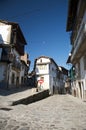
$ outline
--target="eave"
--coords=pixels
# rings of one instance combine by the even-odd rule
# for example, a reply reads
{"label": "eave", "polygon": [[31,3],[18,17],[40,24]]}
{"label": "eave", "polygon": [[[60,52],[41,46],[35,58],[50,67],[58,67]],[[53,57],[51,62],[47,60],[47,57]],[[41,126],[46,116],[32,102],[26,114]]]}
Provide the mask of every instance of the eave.
{"label": "eave", "polygon": [[79,0],[69,0],[68,11],[67,23],[66,27],[66,31],[71,31],[72,30],[75,17],[76,17],[77,7]]}

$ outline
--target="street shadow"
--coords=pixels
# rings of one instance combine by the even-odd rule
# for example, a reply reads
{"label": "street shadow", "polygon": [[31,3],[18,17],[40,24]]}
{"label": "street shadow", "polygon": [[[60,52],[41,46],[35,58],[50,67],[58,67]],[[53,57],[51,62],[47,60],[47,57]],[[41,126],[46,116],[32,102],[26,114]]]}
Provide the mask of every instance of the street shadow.
{"label": "street shadow", "polygon": [[0,88],[0,94],[1,96],[5,96],[17,93],[25,91],[33,88],[34,87],[20,87],[18,88],[14,88],[6,89]]}

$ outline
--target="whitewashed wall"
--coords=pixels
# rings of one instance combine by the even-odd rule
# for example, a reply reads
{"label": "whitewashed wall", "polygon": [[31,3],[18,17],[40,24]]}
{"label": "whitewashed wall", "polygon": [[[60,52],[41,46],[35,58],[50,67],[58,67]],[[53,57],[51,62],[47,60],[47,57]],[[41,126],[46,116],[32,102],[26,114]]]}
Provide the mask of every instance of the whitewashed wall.
{"label": "whitewashed wall", "polygon": [[11,25],[8,25],[0,23],[0,43],[9,44],[10,44],[11,32]]}
{"label": "whitewashed wall", "polygon": [[39,65],[41,64],[37,65],[36,66],[36,74],[48,74],[49,72],[49,65],[47,64]]}
{"label": "whitewashed wall", "polygon": [[38,83],[38,87],[42,86],[41,87],[43,90],[48,89],[50,88],[49,83],[49,75],[39,75],[38,79],[37,77],[37,82],[38,80],[39,81],[41,77],[44,77],[44,81],[41,85],[39,82]]}
{"label": "whitewashed wall", "polygon": [[43,58],[38,59],[36,63],[39,64],[37,63],[42,63],[40,61],[42,60],[43,63],[50,63],[50,59],[48,58],[41,57]]}
{"label": "whitewashed wall", "polygon": [[[41,58],[37,60],[36,65],[36,73],[38,82],[38,86],[42,86],[43,89],[50,89],[50,91],[53,95],[53,87],[56,91],[55,87],[59,86],[58,85],[57,74],[57,67],[54,62],[50,59],[46,58],[47,57],[43,58],[41,56]],[[39,79],[40,81],[41,77],[44,77],[44,81],[41,85],[39,81]]]}
{"label": "whitewashed wall", "polygon": [[[49,65],[50,61],[47,57],[47,59],[45,58],[41,58],[37,60],[36,65],[36,74],[48,74],[49,72]],[[42,64],[43,64],[42,66],[40,61],[42,60]]]}

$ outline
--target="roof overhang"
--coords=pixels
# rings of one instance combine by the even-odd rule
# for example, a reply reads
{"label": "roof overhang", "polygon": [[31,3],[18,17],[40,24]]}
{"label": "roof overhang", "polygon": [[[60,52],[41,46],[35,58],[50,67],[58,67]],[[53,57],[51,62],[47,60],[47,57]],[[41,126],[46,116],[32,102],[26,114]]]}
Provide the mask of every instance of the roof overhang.
{"label": "roof overhang", "polygon": [[73,22],[76,15],[77,9],[77,7],[79,0],[69,0],[68,9],[68,15],[67,20],[66,31],[71,31],[73,26]]}

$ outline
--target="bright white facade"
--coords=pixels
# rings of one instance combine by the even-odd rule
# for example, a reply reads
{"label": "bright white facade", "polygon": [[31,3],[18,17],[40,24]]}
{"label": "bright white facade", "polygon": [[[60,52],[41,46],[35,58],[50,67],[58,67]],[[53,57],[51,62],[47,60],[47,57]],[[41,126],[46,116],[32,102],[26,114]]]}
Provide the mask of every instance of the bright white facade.
{"label": "bright white facade", "polygon": [[0,43],[6,44],[10,44],[11,32],[11,28],[12,26],[11,25],[7,25],[3,23],[0,23]]}
{"label": "bright white facade", "polygon": [[41,90],[49,89],[51,94],[56,93],[58,93],[59,82],[57,77],[58,73],[58,67],[54,60],[51,58],[43,56],[40,57],[35,60],[35,69],[37,80],[37,87]]}

